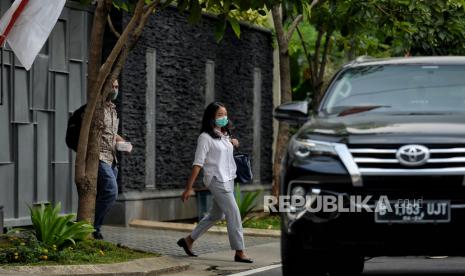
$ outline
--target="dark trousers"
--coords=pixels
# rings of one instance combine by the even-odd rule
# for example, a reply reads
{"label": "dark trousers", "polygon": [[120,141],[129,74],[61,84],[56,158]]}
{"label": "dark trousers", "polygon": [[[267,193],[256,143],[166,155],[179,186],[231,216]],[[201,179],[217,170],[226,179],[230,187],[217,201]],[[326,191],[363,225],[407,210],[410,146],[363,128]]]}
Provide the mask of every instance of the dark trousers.
{"label": "dark trousers", "polygon": [[118,191],[117,180],[118,170],[116,165],[111,166],[103,161],[99,161],[97,188],[96,203],[95,214],[94,227],[98,233],[102,225],[105,217],[116,200],[118,195]]}

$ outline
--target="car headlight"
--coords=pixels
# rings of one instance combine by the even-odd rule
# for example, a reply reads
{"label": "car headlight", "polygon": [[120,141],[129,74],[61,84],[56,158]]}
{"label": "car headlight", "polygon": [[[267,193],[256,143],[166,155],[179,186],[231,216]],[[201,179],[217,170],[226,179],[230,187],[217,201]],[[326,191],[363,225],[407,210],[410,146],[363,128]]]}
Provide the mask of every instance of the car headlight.
{"label": "car headlight", "polygon": [[301,186],[296,186],[292,188],[291,192],[291,196],[294,196],[305,197],[306,193],[306,190]]}
{"label": "car headlight", "polygon": [[329,142],[320,141],[307,139],[301,139],[297,138],[291,140],[289,147],[289,153],[294,156],[299,158],[303,158],[307,157],[311,155],[337,155],[336,151],[334,148],[334,144]]}

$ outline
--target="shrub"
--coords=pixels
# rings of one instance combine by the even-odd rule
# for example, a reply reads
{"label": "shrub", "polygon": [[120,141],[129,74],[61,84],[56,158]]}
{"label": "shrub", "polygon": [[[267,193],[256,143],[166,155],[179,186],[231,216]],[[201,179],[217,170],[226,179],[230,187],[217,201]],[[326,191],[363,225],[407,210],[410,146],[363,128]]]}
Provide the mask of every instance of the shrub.
{"label": "shrub", "polygon": [[59,214],[61,209],[61,203],[57,203],[55,207],[48,205],[42,204],[36,207],[29,207],[31,214],[31,219],[35,232],[35,234],[38,240],[46,245],[51,247],[55,245],[57,247],[63,247],[67,242],[71,242],[74,245],[76,241],[86,239],[94,230],[93,226],[84,221],[74,222],[75,218],[75,214],[61,215]]}
{"label": "shrub", "polygon": [[248,221],[254,217],[248,217],[248,216],[253,210],[256,206],[257,205],[256,200],[258,197],[262,192],[262,191],[247,192],[243,196],[240,189],[240,186],[237,182],[235,189],[235,197],[237,205],[238,205],[242,220],[242,224],[246,223]]}

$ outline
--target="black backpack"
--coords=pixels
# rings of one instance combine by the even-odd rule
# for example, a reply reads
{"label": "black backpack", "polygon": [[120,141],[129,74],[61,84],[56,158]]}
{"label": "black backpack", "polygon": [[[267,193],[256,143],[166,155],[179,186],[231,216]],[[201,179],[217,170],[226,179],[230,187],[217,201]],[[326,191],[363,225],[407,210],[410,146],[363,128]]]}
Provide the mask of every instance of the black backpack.
{"label": "black backpack", "polygon": [[86,104],[74,111],[70,118],[68,120],[66,134],[66,145],[71,149],[76,152],[77,150],[79,140],[80,132],[83,116],[86,106]]}

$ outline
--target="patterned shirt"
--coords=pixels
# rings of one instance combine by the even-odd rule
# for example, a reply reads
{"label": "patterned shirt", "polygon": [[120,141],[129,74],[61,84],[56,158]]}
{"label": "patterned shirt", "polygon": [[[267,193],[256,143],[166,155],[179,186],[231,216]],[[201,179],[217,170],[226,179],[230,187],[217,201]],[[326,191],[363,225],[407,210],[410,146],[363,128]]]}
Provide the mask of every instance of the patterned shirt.
{"label": "patterned shirt", "polygon": [[116,137],[118,129],[119,120],[117,117],[116,107],[113,103],[109,102],[105,104],[104,111],[104,127],[102,131],[102,134],[100,142],[100,160],[110,165],[112,164],[115,159],[115,153]]}

